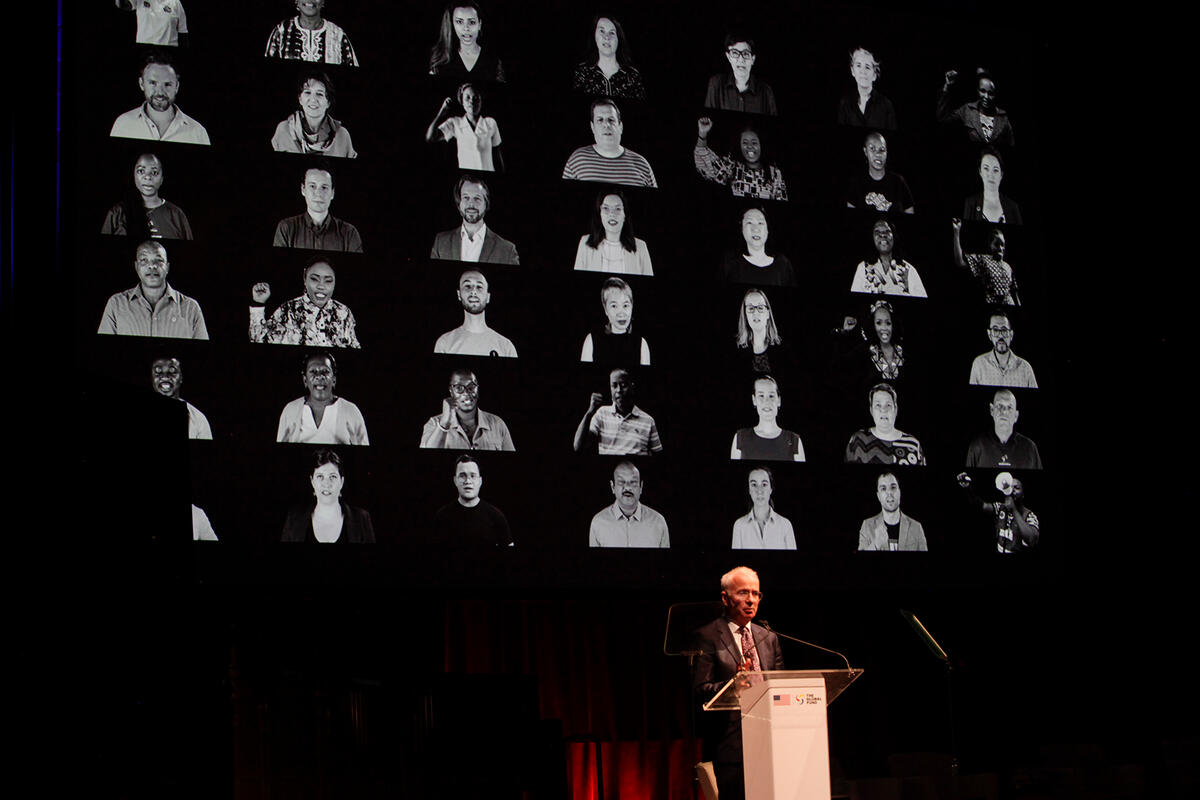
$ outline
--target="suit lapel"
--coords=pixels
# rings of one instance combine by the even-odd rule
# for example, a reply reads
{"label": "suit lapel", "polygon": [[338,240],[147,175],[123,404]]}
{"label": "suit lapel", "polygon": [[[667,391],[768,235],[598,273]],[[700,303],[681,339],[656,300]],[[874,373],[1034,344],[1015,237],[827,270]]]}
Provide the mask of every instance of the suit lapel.
{"label": "suit lapel", "polygon": [[741,663],[741,658],[739,649],[735,643],[727,621],[723,618],[718,621],[718,634],[719,638],[729,655],[731,660],[735,665]]}
{"label": "suit lapel", "polygon": [[490,229],[484,239],[481,250],[480,259],[481,262],[489,262],[493,259],[491,257],[496,244],[494,237],[490,236]]}

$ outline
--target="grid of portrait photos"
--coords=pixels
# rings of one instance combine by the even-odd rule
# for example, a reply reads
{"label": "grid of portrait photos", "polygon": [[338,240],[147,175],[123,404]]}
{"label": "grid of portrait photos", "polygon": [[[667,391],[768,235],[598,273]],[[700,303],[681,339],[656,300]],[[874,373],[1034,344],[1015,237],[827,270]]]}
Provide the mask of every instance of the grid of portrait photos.
{"label": "grid of portrait photos", "polygon": [[179,407],[178,427],[154,438],[189,437],[194,537],[222,542],[373,544],[400,550],[590,552],[602,548],[670,548],[672,554],[760,549],[865,557],[864,550],[1021,555],[1054,536],[1052,375],[1042,231],[1054,221],[1041,197],[1028,38],[951,20],[813,4],[766,3],[738,10],[689,4],[419,3],[283,0],[248,5],[194,0],[136,0],[82,11],[65,102],[64,168],[76,180],[63,224],[74,245],[77,339],[92,368]]}

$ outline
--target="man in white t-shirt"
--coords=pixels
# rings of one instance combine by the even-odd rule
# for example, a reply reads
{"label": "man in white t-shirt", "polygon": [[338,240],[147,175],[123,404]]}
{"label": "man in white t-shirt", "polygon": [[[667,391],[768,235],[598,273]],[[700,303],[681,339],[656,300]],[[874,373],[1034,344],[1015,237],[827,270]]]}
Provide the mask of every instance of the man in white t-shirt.
{"label": "man in white t-shirt", "polygon": [[435,353],[462,355],[494,356],[516,358],[518,353],[511,341],[488,326],[485,319],[486,308],[490,300],[487,280],[479,270],[466,270],[460,276],[456,295],[463,308],[463,325],[439,336],[434,348]]}

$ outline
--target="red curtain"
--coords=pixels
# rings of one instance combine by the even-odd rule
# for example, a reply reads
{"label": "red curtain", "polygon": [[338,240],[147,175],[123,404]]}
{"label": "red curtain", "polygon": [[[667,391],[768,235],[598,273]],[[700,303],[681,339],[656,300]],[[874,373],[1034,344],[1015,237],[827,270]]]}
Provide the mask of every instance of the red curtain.
{"label": "red curtain", "polygon": [[[693,800],[692,766],[699,760],[699,744],[690,737],[688,665],[684,659],[663,655],[662,644],[665,608],[638,608],[635,597],[609,603],[595,599],[549,602],[521,600],[461,599],[447,602],[445,625],[445,668],[446,672],[532,675],[537,678],[541,718],[561,720],[568,743],[567,758],[572,797],[578,800],[627,800],[639,798]],[[594,747],[600,745],[599,766]]]}

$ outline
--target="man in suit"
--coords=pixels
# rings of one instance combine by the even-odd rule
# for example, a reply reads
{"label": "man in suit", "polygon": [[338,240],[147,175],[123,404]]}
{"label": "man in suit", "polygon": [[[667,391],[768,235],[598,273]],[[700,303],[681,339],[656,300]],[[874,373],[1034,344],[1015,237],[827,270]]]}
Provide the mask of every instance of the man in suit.
{"label": "man in suit", "polygon": [[490,196],[487,186],[482,180],[470,175],[463,175],[458,181],[454,190],[454,202],[463,221],[459,228],[438,233],[431,250],[431,257],[437,259],[519,265],[519,257],[515,245],[487,228],[484,219],[490,206]]}
{"label": "man in suit", "polygon": [[[752,623],[762,598],[759,579],[755,571],[739,565],[721,577],[721,601],[725,611],[723,615],[697,631],[695,649],[701,651],[695,662],[692,686],[696,702],[707,702],[733,677],[742,671],[781,670],[784,666],[778,639],[773,632]],[[712,761],[721,800],[742,800],[744,796],[741,723],[739,712],[701,711],[699,723],[703,744],[703,759]]]}
{"label": "man in suit", "polygon": [[928,547],[921,523],[902,513],[900,509],[901,492],[896,476],[890,472],[885,472],[878,476],[876,493],[881,507],[880,513],[863,521],[860,529],[858,551],[927,551]]}

